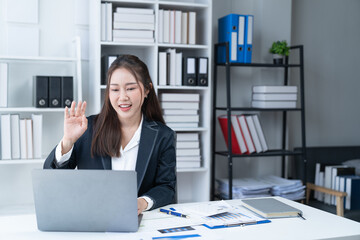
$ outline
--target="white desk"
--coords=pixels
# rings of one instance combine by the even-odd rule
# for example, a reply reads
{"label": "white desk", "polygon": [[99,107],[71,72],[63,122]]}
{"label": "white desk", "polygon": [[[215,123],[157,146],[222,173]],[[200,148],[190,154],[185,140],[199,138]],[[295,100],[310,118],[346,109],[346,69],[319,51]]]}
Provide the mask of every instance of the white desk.
{"label": "white desk", "polygon": [[[180,235],[193,234],[199,233],[202,237],[190,238],[197,240],[203,239],[210,240],[235,239],[275,239],[279,240],[284,239],[344,239],[351,240],[360,239],[360,223],[341,217],[295,202],[286,199],[275,197],[275,198],[299,209],[303,211],[303,216],[307,219],[295,218],[272,219],[270,223],[260,224],[241,227],[236,227],[217,229],[208,229],[202,226],[195,226],[196,231],[189,231],[176,234]],[[124,239],[128,240],[135,239],[141,239],[145,240],[150,239],[155,236],[167,236],[155,230],[160,228],[156,226],[162,221],[166,221],[166,225],[173,221],[186,221],[186,219],[180,218],[159,213],[158,210],[147,212],[145,211],[141,226],[137,233],[96,233],[62,232],[42,232],[37,230],[36,217],[33,213],[8,215],[4,212],[0,217],[0,239],[8,240],[29,239],[39,240],[66,239],[84,239],[88,240],[97,239],[115,239],[119,240]],[[241,204],[241,200],[230,200],[229,203],[236,206]],[[185,204],[171,205],[180,208]]]}

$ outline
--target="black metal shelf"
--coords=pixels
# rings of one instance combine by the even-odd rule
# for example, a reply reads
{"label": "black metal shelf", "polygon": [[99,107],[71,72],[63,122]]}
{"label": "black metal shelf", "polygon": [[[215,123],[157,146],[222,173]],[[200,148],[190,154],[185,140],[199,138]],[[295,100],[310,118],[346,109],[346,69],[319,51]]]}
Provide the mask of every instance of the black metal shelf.
{"label": "black metal shelf", "polygon": [[300,111],[303,109],[301,108],[259,108],[241,107],[233,107],[229,108],[223,107],[216,107],[213,109],[217,110],[221,110],[226,111],[230,110],[231,111]]}
{"label": "black metal shelf", "polygon": [[[225,43],[215,44],[214,58],[215,62],[213,84],[213,102],[212,125],[212,145],[211,180],[211,199],[218,197],[215,192],[215,169],[216,155],[227,157],[228,163],[228,169],[229,189],[228,191],[229,199],[232,199],[233,165],[233,158],[260,157],[265,157],[278,156],[282,157],[282,175],[284,178],[285,172],[285,156],[292,156],[301,155],[304,167],[303,182],[306,183],[306,149],[305,126],[305,112],[304,89],[304,70],[303,45],[291,46],[290,49],[299,50],[299,63],[289,64],[289,58],[286,56],[284,64],[259,63],[230,63],[229,58],[229,42]],[[241,107],[231,107],[230,72],[231,67],[256,67],[279,68],[284,68],[284,80],[283,85],[288,85],[288,72],[290,68],[299,68],[300,80],[300,107],[294,108],[263,108]],[[242,154],[232,154],[231,149],[231,124],[228,124],[228,137],[227,141],[229,146],[227,151],[215,151],[216,137],[216,111],[225,111],[229,120],[233,110],[234,111],[259,112],[275,112],[277,111],[282,113],[282,149],[273,149],[262,153]],[[301,124],[301,151],[292,151],[286,149],[287,112],[300,112]],[[216,106],[217,94],[217,67],[225,67],[226,93],[226,107],[220,107]],[[217,63],[218,46],[225,46],[226,50],[226,63]]]}
{"label": "black metal shelf", "polygon": [[218,63],[217,66],[232,66],[237,67],[235,66],[246,67],[267,67],[278,68],[295,67],[301,67],[301,65],[299,64],[279,64],[261,63],[234,63],[228,62],[230,63]]}
{"label": "black metal shelf", "polygon": [[229,156],[229,153],[233,158],[237,158],[256,157],[263,157],[282,156],[288,156],[301,155],[304,153],[301,151],[294,151],[282,149],[272,149],[274,150],[269,150],[265,152],[248,154],[233,154],[228,152],[230,151],[215,151],[214,153],[218,155],[227,156],[225,157]]}

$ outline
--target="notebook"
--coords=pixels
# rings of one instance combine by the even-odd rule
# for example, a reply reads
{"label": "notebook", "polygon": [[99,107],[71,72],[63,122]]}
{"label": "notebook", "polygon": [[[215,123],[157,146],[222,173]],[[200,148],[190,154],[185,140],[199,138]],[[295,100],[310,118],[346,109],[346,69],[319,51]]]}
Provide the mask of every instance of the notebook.
{"label": "notebook", "polygon": [[137,180],[135,171],[92,170],[34,169],[32,172],[32,178],[36,216],[38,229],[44,231],[57,231],[120,232],[133,232],[137,231],[141,219],[137,214]]}
{"label": "notebook", "polygon": [[302,211],[298,209],[288,205],[276,199],[272,198],[261,198],[257,199],[246,199],[242,200],[243,205],[250,210],[258,214],[263,217],[268,218],[272,218],[293,217],[298,217],[298,216],[302,217]]}

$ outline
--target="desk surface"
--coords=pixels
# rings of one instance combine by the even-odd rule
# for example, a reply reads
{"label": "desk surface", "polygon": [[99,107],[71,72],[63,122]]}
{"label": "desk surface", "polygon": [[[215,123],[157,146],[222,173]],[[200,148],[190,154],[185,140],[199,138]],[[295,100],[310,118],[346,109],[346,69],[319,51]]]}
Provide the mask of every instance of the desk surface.
{"label": "desk surface", "polygon": [[[309,239],[360,239],[360,223],[332,214],[292,201],[278,197],[275,198],[303,211],[303,216],[307,219],[294,218],[271,219],[271,223],[246,226],[217,229],[208,229],[202,226],[194,226],[195,230],[178,234],[182,235],[189,234],[199,234],[202,236],[190,239],[224,240],[225,239]],[[162,228],[159,223],[166,221],[166,225],[174,221],[186,221],[186,219],[176,217],[163,214],[159,214],[158,210],[154,210],[149,212],[145,212],[141,225],[137,233],[92,233],[70,232],[42,232],[37,229],[36,220],[36,216],[32,213],[22,214],[18,212],[13,215],[3,212],[0,218],[0,239],[34,239],[38,240],[65,239],[84,239],[88,240],[97,239],[115,239],[119,240],[124,239],[128,240],[135,239],[141,239],[145,240],[150,239],[155,236],[164,236],[156,230]],[[241,205],[241,200],[231,200],[227,202],[235,206]],[[186,204],[171,205],[171,206],[181,208]],[[179,226],[185,222],[178,222]]]}

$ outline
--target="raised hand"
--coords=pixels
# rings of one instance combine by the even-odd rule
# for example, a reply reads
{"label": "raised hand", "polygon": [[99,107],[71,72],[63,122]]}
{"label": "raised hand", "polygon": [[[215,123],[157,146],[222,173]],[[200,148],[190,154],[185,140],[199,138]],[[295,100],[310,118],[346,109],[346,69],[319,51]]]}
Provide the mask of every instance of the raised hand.
{"label": "raised hand", "polygon": [[65,107],[64,118],[64,135],[62,141],[62,154],[66,153],[71,149],[73,145],[83,134],[86,131],[88,123],[85,114],[86,106],[86,102],[79,101],[77,106],[76,108],[76,103],[74,100],[71,105],[70,112],[68,108],[69,107]]}

